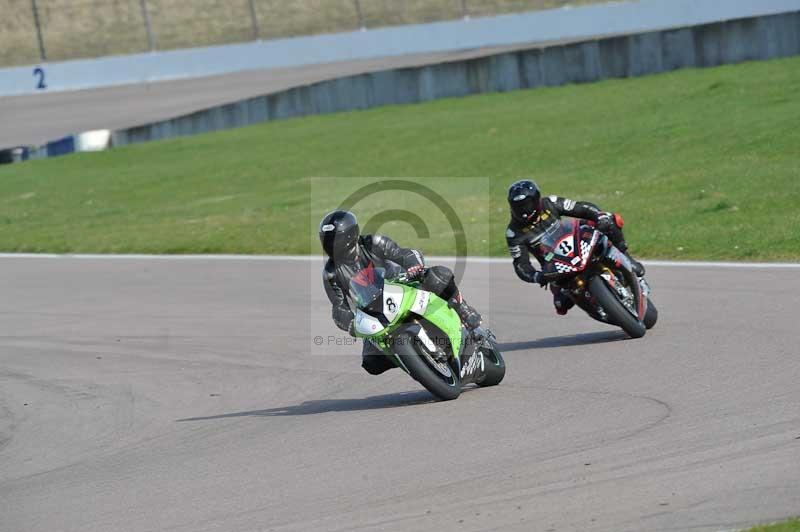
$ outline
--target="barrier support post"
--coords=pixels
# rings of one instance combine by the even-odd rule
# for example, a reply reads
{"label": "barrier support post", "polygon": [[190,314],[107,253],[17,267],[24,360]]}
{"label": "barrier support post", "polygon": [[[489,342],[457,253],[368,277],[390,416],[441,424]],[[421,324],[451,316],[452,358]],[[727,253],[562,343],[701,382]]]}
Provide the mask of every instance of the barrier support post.
{"label": "barrier support post", "polygon": [[150,16],[147,4],[147,0],[140,0],[140,5],[142,16],[144,23],[147,37],[148,47],[148,51],[155,51],[155,43]]}
{"label": "barrier support post", "polygon": [[357,18],[358,26],[362,31],[366,29],[362,8],[360,0],[354,0],[354,4],[356,12]]}
{"label": "barrier support post", "polygon": [[249,7],[251,19],[253,36],[253,40],[260,40],[260,28],[255,4],[255,0],[249,0]]}
{"label": "barrier support post", "polygon": [[32,9],[34,21],[36,29],[39,49],[41,61],[43,62],[47,60],[46,48],[44,43],[41,24],[37,2],[37,0],[31,0]]}

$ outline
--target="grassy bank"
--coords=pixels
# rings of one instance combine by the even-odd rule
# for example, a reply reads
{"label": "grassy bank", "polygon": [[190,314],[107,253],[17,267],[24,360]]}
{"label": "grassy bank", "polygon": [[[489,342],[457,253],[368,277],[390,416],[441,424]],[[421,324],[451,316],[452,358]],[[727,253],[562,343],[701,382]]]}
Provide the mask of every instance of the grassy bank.
{"label": "grassy bank", "polygon": [[[204,253],[308,253],[320,214],[338,205],[356,184],[333,176],[385,177],[432,176],[420,179],[445,195],[465,221],[472,252],[503,255],[506,218],[505,188],[518,175],[533,175],[547,192],[596,202],[604,208],[621,211],[627,220],[626,233],[637,255],[653,258],[696,259],[793,260],[800,258],[800,98],[800,57],[705,70],[688,70],[652,77],[483,96],[270,123],[217,134],[139,145],[97,154],[84,154],[0,168],[0,251]],[[383,230],[430,253],[451,253],[453,238],[425,200],[414,201],[396,193],[356,207],[363,219],[398,204],[434,221],[430,239],[419,238],[407,223],[388,224]],[[485,176],[485,181],[442,180],[434,177]]]}

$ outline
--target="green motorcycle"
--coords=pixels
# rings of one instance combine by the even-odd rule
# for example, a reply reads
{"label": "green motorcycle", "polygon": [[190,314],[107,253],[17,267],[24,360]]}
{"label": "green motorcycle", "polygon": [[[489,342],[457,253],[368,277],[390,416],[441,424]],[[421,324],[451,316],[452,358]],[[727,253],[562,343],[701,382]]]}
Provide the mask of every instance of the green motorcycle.
{"label": "green motorcycle", "polygon": [[463,328],[457,313],[449,307],[445,300],[430,292],[421,289],[417,281],[409,280],[405,274],[386,279],[385,269],[370,265],[351,278],[349,289],[356,305],[354,325],[355,335],[375,345],[397,365],[440,400],[455,400],[461,393],[462,386],[473,383],[479,386],[491,386],[499,384],[505,375],[505,363],[492,334],[479,328],[471,334]]}

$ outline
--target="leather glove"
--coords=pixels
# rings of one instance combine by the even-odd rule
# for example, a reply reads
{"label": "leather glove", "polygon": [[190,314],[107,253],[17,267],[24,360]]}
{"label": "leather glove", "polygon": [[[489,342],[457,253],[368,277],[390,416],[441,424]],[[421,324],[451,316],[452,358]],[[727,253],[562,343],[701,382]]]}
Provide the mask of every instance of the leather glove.
{"label": "leather glove", "polygon": [[406,275],[409,280],[415,280],[419,279],[424,271],[424,267],[421,265],[416,265],[411,267],[406,270]]}
{"label": "leather glove", "polygon": [[545,278],[544,274],[540,271],[536,271],[533,275],[533,281],[531,282],[538,284],[542,287],[546,287],[548,283],[545,279]]}
{"label": "leather glove", "polygon": [[353,325],[354,315],[349,308],[334,307],[333,319],[336,326],[340,329],[344,331],[348,331]]}
{"label": "leather glove", "polygon": [[616,222],[613,213],[603,213],[599,215],[596,223],[596,227],[600,232],[605,233],[610,230],[611,230],[616,226]]}

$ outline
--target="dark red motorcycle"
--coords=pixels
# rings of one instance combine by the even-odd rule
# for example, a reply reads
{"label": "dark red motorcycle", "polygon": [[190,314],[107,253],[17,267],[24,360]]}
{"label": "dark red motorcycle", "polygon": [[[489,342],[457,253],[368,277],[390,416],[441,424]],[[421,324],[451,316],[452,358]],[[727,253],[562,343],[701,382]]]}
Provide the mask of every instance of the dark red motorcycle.
{"label": "dark red motorcycle", "polygon": [[650,289],[645,279],[636,275],[627,256],[614,246],[609,239],[587,221],[565,218],[553,220],[533,250],[541,265],[545,280],[560,290],[593,318],[601,322],[621,327],[630,337],[637,338],[644,336],[647,330],[654,326],[658,317],[658,310],[649,298]]}

